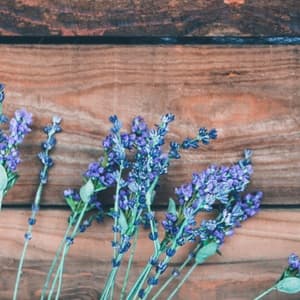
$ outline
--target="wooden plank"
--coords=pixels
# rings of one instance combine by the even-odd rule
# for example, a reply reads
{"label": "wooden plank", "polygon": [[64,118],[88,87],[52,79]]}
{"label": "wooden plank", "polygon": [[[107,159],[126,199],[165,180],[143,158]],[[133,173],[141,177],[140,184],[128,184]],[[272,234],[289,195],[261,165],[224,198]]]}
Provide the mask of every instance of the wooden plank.
{"label": "wooden plank", "polygon": [[2,0],[0,6],[0,35],[53,36],[57,35],[76,36],[98,35],[117,36],[198,36],[262,36],[279,35],[284,36],[299,35],[300,31],[299,23],[300,9],[299,1],[295,0],[279,1],[266,1],[224,0],[206,1],[202,0],[192,1],[139,1],[128,1],[121,0],[115,1],[113,5],[109,2],[103,0],[97,1],[82,0],[78,1],[22,0],[18,1]]}
{"label": "wooden plank", "polygon": [[[169,173],[162,181],[158,203],[164,203],[172,193],[173,187],[190,180],[191,173],[202,169],[213,163],[231,163],[238,160],[244,148],[254,149],[254,170],[252,189],[262,189],[265,193],[264,204],[300,204],[300,127],[299,46],[250,47],[180,46],[171,47],[147,46],[9,46],[1,45],[0,50],[0,77],[7,87],[6,111],[10,116],[15,108],[24,106],[34,113],[34,129],[22,150],[23,164],[20,169],[21,177],[18,184],[9,194],[6,203],[28,203],[33,197],[40,165],[35,159],[35,154],[39,151],[38,145],[43,138],[39,131],[53,114],[60,114],[64,120],[64,132],[58,136],[58,145],[54,155],[56,165],[51,171],[51,178],[43,198],[44,204],[63,204],[62,191],[69,187],[79,187],[82,175],[89,162],[101,155],[101,141],[109,129],[108,115],[117,114],[127,129],[132,118],[137,115],[143,115],[149,124],[157,123],[161,115],[167,112],[175,113],[177,119],[170,132],[170,138],[178,140],[195,134],[199,126],[216,127],[219,131],[219,139],[211,146],[202,150],[185,153],[182,160],[174,162]],[[112,196],[105,194],[104,201],[111,203]]]}
{"label": "wooden plank", "polygon": [[[251,299],[262,290],[268,287],[277,279],[287,263],[287,257],[291,251],[297,252],[299,248],[300,226],[300,210],[263,210],[259,215],[243,224],[232,238],[228,238],[222,248],[223,257],[215,257],[209,260],[208,263],[197,269],[181,291],[176,299],[237,299]],[[111,234],[110,230],[111,222],[107,222],[102,225],[95,225],[76,240],[71,250],[66,263],[62,299],[97,299],[110,267],[109,261],[111,253],[110,244]],[[24,267],[24,274],[21,285],[22,300],[31,299],[38,299],[44,279],[55,250],[63,233],[67,212],[51,210],[40,211]],[[1,242],[0,253],[0,300],[11,299],[18,259],[21,251],[23,230],[29,211],[2,210],[0,221],[0,238]],[[130,280],[131,284],[150,254],[151,241],[146,238],[146,234],[142,231],[137,248],[136,260]],[[298,299],[300,296],[292,296],[288,297],[274,293],[269,299]],[[124,271],[122,268],[116,290],[120,291]],[[185,250],[175,259],[176,263],[182,260]],[[161,220],[163,214],[159,213],[157,217]],[[174,288],[173,284],[170,289]]]}
{"label": "wooden plank", "polygon": [[[259,215],[243,224],[242,228],[238,229],[233,238],[228,238],[225,245],[221,248],[222,256],[217,256],[210,260],[210,262],[221,263],[226,263],[246,261],[256,261],[272,259],[281,259],[287,256],[290,251],[297,252],[299,247],[300,233],[300,210],[263,210]],[[34,229],[33,238],[27,258],[29,260],[50,260],[54,255],[57,247],[60,242],[66,228],[66,221],[69,214],[67,211],[53,210],[42,210],[37,220],[37,224]],[[70,257],[82,261],[93,259],[103,262],[108,262],[111,255],[111,244],[112,236],[111,227],[112,223],[107,219],[104,224],[95,224],[84,234],[76,239],[75,243],[70,252]],[[1,246],[0,251],[0,257],[12,259],[18,259],[20,254],[26,222],[29,215],[29,211],[9,209],[1,212],[0,227]],[[152,243],[148,237],[148,231],[142,229],[137,248],[137,256],[139,262],[145,263],[152,254],[153,250]],[[178,252],[174,258],[174,262],[179,262],[183,260],[187,253],[192,249],[192,245],[187,245],[185,248]],[[159,222],[163,219],[163,213],[161,212],[156,214]],[[160,236],[163,236],[160,228]],[[256,251],[253,251],[254,244]]]}
{"label": "wooden plank", "polygon": [[[195,270],[189,279],[180,290],[174,300],[196,299],[199,300],[247,300],[252,299],[265,289],[271,286],[276,281],[286,265],[286,260],[267,260],[269,261],[252,262],[218,265],[213,264],[204,266]],[[110,270],[110,264],[99,264],[99,262],[91,260],[83,264],[73,259],[68,259],[64,270],[63,287],[60,299],[69,300],[94,300],[99,298],[104,283],[107,275]],[[20,299],[25,300],[38,300],[51,261],[28,261],[24,270],[20,288]],[[1,258],[0,261],[0,269],[1,273],[0,280],[0,296],[1,300],[11,300],[15,281],[17,262],[10,260],[9,263]],[[295,300],[299,299],[299,294],[293,295],[282,294],[274,292],[263,299],[268,300]],[[118,299],[122,286],[122,281],[124,277],[124,270],[121,268],[115,287],[115,299]],[[140,266],[133,265],[129,282],[129,288],[133,285],[134,280],[142,270]],[[160,299],[165,299],[175,287],[178,281],[174,281]],[[161,279],[163,283],[168,274]]]}

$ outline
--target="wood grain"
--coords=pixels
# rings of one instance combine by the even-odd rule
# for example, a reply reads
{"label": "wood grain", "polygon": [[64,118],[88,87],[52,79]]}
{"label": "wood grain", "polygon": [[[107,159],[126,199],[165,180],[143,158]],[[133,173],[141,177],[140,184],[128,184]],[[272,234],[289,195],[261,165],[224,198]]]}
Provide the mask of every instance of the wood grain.
{"label": "wood grain", "polygon": [[113,5],[108,1],[101,0],[95,1],[82,0],[78,1],[22,0],[16,1],[2,0],[0,4],[0,35],[50,36],[60,35],[71,36],[105,35],[124,36],[205,36],[266,36],[275,35],[284,36],[299,35],[300,31],[299,21],[300,17],[300,5],[298,0],[275,1],[233,0],[220,0],[208,1],[200,0],[194,1],[158,0],[149,2],[138,0],[133,1],[117,0]]}
{"label": "wood grain", "polygon": [[[281,259],[285,257],[292,251],[297,252],[300,239],[300,211],[296,209],[294,210],[263,210],[254,218],[245,222],[241,228],[237,230],[233,238],[228,238],[225,245],[221,248],[222,256],[217,256],[210,260],[210,262],[217,263],[225,263],[257,261],[271,259]],[[52,259],[64,233],[67,224],[66,222],[69,212],[60,210],[42,210],[37,220],[37,225],[34,229],[33,236],[30,249],[27,256],[28,260],[46,261]],[[72,246],[69,256],[81,262],[88,261],[91,259],[104,263],[110,260],[111,254],[111,246],[112,234],[111,230],[112,222],[108,219],[102,224],[95,224],[86,232],[75,240],[74,247]],[[20,253],[23,242],[24,229],[29,215],[29,211],[14,209],[9,209],[1,212],[0,227],[1,246],[0,251],[0,257],[14,260],[19,258]],[[152,243],[149,239],[147,230],[142,230],[139,239],[137,249],[137,258],[140,263],[145,263],[152,254],[153,250]],[[178,252],[174,258],[173,262],[180,262],[194,246],[188,244],[185,248]],[[157,217],[159,224],[164,216],[163,212],[157,212]],[[160,227],[160,237],[163,235]],[[255,251],[253,251],[253,245],[255,245]],[[210,217],[206,215],[205,218]]]}
{"label": "wood grain", "polygon": [[[278,277],[287,264],[287,257],[291,251],[297,252],[299,248],[300,230],[300,210],[263,210],[254,218],[248,221],[239,228],[234,236],[226,240],[225,245],[221,248],[223,255],[209,260],[207,264],[197,269],[178,295],[177,299],[231,299],[251,299],[262,290],[270,286]],[[111,221],[101,225],[94,224],[89,230],[77,239],[72,247],[66,263],[62,299],[97,299],[100,291],[110,267],[109,263],[111,252],[110,243],[111,235]],[[21,287],[22,300],[37,299],[42,287],[43,281],[53,255],[65,228],[65,222],[68,212],[59,210],[41,210],[27,255]],[[18,258],[21,250],[23,233],[29,211],[13,209],[2,211],[0,221],[0,238],[1,242],[0,253],[0,300],[11,299]],[[152,247],[150,240],[146,238],[146,233],[142,231],[137,248],[136,260],[130,282],[132,283],[146,261]],[[275,293],[267,299],[298,299],[299,295],[287,297]],[[175,262],[181,262],[188,249],[185,249],[175,257]],[[121,271],[116,290],[120,291],[124,270]],[[162,214],[158,213],[158,219],[161,220]],[[174,284],[170,289],[174,288]]]}
{"label": "wood grain", "polygon": [[[40,130],[53,114],[59,114],[64,118],[63,131],[58,137],[58,146],[53,155],[56,165],[51,171],[50,181],[43,198],[43,204],[63,204],[62,193],[65,188],[81,185],[81,176],[89,162],[101,155],[101,141],[109,129],[108,115],[117,114],[127,129],[133,116],[142,115],[149,124],[157,123],[161,115],[170,111],[176,114],[176,123],[171,127],[170,138],[178,140],[195,134],[199,126],[216,127],[219,132],[219,139],[210,146],[199,151],[185,153],[182,160],[174,162],[168,175],[162,179],[158,203],[165,203],[174,187],[189,180],[192,172],[199,171],[212,163],[231,163],[239,159],[243,149],[251,147],[254,151],[254,174],[251,188],[264,190],[265,195],[264,204],[300,204],[300,127],[299,46],[214,47],[210,46],[176,46],[172,47],[146,46],[44,46],[39,45],[25,46],[2,46],[0,48],[0,79],[6,84],[7,98],[5,104],[6,114],[11,115],[16,108],[24,106],[34,114],[34,127],[22,150],[23,163],[20,169],[21,177],[17,185],[9,194],[5,202],[12,205],[30,203],[37,183],[39,164],[35,157],[43,137]],[[102,195],[104,203],[111,203],[111,194]]]}
{"label": "wood grain", "polygon": [[[270,260],[257,262],[247,262],[232,264],[222,264],[224,265],[209,264],[195,270],[189,279],[180,290],[174,300],[183,300],[187,299],[196,300],[245,300],[254,299],[259,293],[273,285],[286,265],[286,260]],[[88,262],[82,263],[72,259],[68,259],[66,264],[63,281],[63,286],[60,299],[65,300],[94,300],[99,298],[104,283],[110,268],[109,264],[99,264],[99,262],[91,260]],[[42,286],[50,265],[51,261],[27,261],[24,270],[20,288],[20,299],[25,300],[38,300],[40,295]],[[0,258],[0,268],[1,272],[0,281],[1,288],[0,295],[1,300],[8,300],[12,299],[12,293],[16,272],[17,262],[4,260]],[[295,300],[299,299],[299,294],[293,295],[288,295],[275,292],[264,298],[266,300]],[[115,295],[114,299],[117,300],[122,287],[122,281],[125,271],[121,269],[115,288]],[[129,288],[133,285],[134,280],[142,269],[134,264],[129,282]],[[178,281],[174,281],[160,299],[165,299],[175,287]],[[163,283],[168,274],[161,279]]]}

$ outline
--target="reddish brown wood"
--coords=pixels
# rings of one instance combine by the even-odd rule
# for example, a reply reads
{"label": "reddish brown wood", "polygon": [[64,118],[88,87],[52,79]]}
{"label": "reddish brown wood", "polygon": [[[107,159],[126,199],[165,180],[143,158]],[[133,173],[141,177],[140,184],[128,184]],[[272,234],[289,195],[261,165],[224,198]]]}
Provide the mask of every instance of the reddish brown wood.
{"label": "reddish brown wood", "polygon": [[[174,300],[196,299],[201,300],[245,300],[254,299],[260,292],[274,284],[287,262],[283,260],[269,260],[265,261],[219,265],[211,264],[195,270],[191,277],[181,289]],[[65,269],[61,299],[68,300],[94,300],[99,298],[103,284],[110,269],[110,264],[101,264],[97,261],[92,260],[83,262],[79,262],[75,260],[68,259]],[[21,300],[38,300],[46,273],[51,261],[44,262],[36,261],[28,261],[24,270],[21,286]],[[0,259],[0,268],[1,272],[0,281],[1,290],[0,295],[1,300],[10,300],[12,297],[12,291],[15,278],[15,274],[16,262],[11,260],[7,264],[7,260]],[[265,300],[295,300],[299,299],[299,294],[293,295],[282,294],[274,292],[265,298]],[[116,283],[115,292],[117,296],[120,292],[124,272],[122,269]],[[141,270],[140,266],[134,266],[131,277],[128,285],[132,287],[133,281]],[[166,299],[165,296],[173,290],[178,282],[174,282],[167,291],[160,299]],[[116,300],[120,298],[115,297]]]}
{"label": "reddish brown wood", "polygon": [[160,35],[169,36],[242,36],[299,35],[300,31],[299,26],[300,10],[299,1],[295,0],[279,1],[268,1],[222,0],[206,1],[202,0],[192,1],[168,1],[164,0],[158,1],[134,1],[116,0],[113,5],[107,1],[94,1],[82,0],[78,1],[22,0],[16,1],[2,0],[0,6],[0,34],[5,35],[50,36],[62,35],[67,36],[107,35],[124,36],[156,36]]}
{"label": "reddish brown wood", "polygon": [[[225,245],[221,249],[223,255],[212,258],[208,262],[219,263],[230,263],[256,261],[261,261],[270,259],[281,259],[287,256],[290,251],[297,252],[300,236],[300,210],[264,210],[251,220],[247,220],[239,230],[238,228],[233,238],[228,238]],[[33,260],[46,261],[52,259],[66,229],[67,219],[69,215],[69,211],[53,210],[44,210],[40,212],[37,221],[37,225],[34,229],[32,242],[27,257],[29,261]],[[86,232],[81,236],[77,238],[70,252],[69,256],[79,261],[83,261],[91,259],[104,263],[110,260],[111,254],[111,240],[113,237],[111,229],[112,222],[107,218],[104,224],[95,224]],[[0,228],[1,245],[0,250],[0,257],[11,259],[18,259],[20,254],[23,241],[23,236],[28,217],[29,217],[29,211],[13,209],[1,211]],[[137,248],[137,261],[144,264],[153,253],[153,245],[148,236],[149,231],[141,230]],[[194,247],[190,244],[178,252],[174,258],[173,262],[179,262],[183,260],[188,252]],[[156,213],[159,224],[165,216],[161,211]],[[163,236],[162,227],[159,231],[161,239]],[[212,216],[204,215],[203,218],[213,217]],[[256,250],[253,250],[254,245]]]}
{"label": "reddish brown wood", "polygon": [[[261,291],[272,285],[276,281],[287,264],[287,257],[290,252],[297,252],[299,248],[300,230],[300,210],[265,210],[239,228],[234,236],[226,239],[225,243],[221,249],[222,255],[209,259],[208,263],[198,268],[179,292],[177,299],[206,299],[213,300],[252,299]],[[63,289],[61,299],[97,299],[106,277],[110,269],[110,258],[112,254],[110,243],[112,237],[111,228],[111,222],[107,221],[102,225],[94,225],[86,232],[75,240],[66,262]],[[65,229],[65,222],[68,212],[59,210],[45,210],[40,212],[33,233],[33,238],[28,249],[21,285],[20,299],[25,300],[39,299],[42,286],[53,255]],[[21,250],[23,239],[23,234],[29,211],[13,209],[2,211],[0,215],[0,300],[11,299],[16,272],[17,263]],[[130,286],[151,254],[152,243],[147,237],[146,232],[141,232],[136,254],[136,259],[130,279]],[[268,299],[298,299],[300,295],[290,296],[273,293]],[[120,291],[124,270],[122,267],[117,281],[116,294]],[[187,248],[173,258],[177,263],[183,260],[187,252]],[[176,281],[168,291],[172,290],[177,283]],[[158,219],[161,220],[162,214],[158,213]]]}
{"label": "reddish brown wood", "polygon": [[[167,112],[175,113],[177,119],[170,132],[170,138],[178,140],[195,134],[199,126],[216,127],[219,131],[219,138],[212,146],[184,154],[182,160],[174,162],[168,175],[163,178],[157,203],[166,203],[174,187],[189,180],[192,172],[199,171],[213,163],[229,164],[239,159],[244,148],[254,149],[254,171],[252,189],[262,189],[265,193],[264,204],[299,204],[300,194],[300,129],[299,46],[251,47],[177,46],[173,47],[143,46],[1,46],[0,47],[0,79],[6,84],[7,98],[5,105],[6,113],[10,116],[15,108],[24,106],[34,114],[34,128],[22,150],[23,164],[20,169],[21,176],[18,185],[8,194],[5,204],[28,203],[32,201],[38,177],[39,165],[35,157],[43,137],[40,130],[53,114],[60,114],[63,118],[64,132],[58,136],[58,144],[53,157],[57,165],[50,171],[50,181],[43,198],[43,204],[63,204],[62,193],[65,188],[81,185],[81,175],[89,163],[101,154],[101,141],[109,129],[108,115],[117,114],[127,129],[134,115],[142,115],[151,125],[158,122],[161,115]],[[102,196],[104,203],[112,203],[111,193]]]}

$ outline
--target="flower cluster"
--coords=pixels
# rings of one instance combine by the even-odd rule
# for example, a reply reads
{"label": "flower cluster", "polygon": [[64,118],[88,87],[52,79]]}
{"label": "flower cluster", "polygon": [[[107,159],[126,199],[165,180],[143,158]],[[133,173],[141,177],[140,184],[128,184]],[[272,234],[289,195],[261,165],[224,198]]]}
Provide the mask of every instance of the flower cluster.
{"label": "flower cluster", "polygon": [[17,167],[20,162],[20,158],[18,150],[18,146],[23,142],[25,136],[31,131],[30,126],[32,122],[32,114],[27,112],[24,108],[16,111],[14,117],[10,120],[9,127],[9,135],[8,135],[1,131],[0,134],[0,164],[6,168],[8,172],[16,172]]}
{"label": "flower cluster", "polygon": [[[32,122],[32,114],[27,112],[24,108],[16,111],[13,118],[9,122],[9,129],[7,133],[0,129],[0,208],[1,210],[2,200],[8,191],[15,183],[18,177],[17,171],[17,167],[21,161],[19,152],[18,148],[23,141],[25,136],[31,131],[30,126]],[[7,123],[8,119],[2,112],[2,105],[5,98],[4,90],[4,86],[0,83],[0,123]]]}
{"label": "flower cluster", "polygon": [[197,232],[200,238],[200,242],[204,244],[208,241],[214,240],[220,245],[222,245],[226,236],[231,236],[234,232],[234,228],[239,227],[242,221],[244,221],[253,216],[258,212],[263,195],[262,191],[250,194],[250,193],[243,197],[238,194],[234,193],[231,197],[228,204],[223,208],[219,209],[220,213],[215,219],[209,220],[203,220]]}
{"label": "flower cluster", "polygon": [[[195,256],[195,261],[194,266],[202,263],[210,256],[215,254],[224,242],[225,236],[232,235],[235,228],[240,226],[241,222],[255,215],[259,209],[263,194],[259,192],[248,194],[243,197],[240,195],[245,189],[250,181],[250,177],[253,172],[251,161],[252,152],[249,150],[245,150],[243,159],[229,167],[223,166],[211,166],[202,172],[193,174],[191,183],[181,185],[175,189],[178,204],[172,199],[169,200],[169,205],[165,220],[162,221],[162,225],[165,231],[165,237],[159,244],[159,251],[149,258],[148,269],[139,278],[132,294],[137,295],[142,299],[147,298],[153,287],[158,284],[161,274],[166,271],[172,258],[180,247],[189,242],[198,244],[191,256],[186,259],[189,261]],[[204,220],[197,226],[197,216],[200,212],[217,210],[217,216],[210,220]],[[171,278],[179,277],[180,269],[174,269]],[[151,276],[147,277],[152,267],[155,267],[155,274]],[[157,299],[161,292],[168,284],[167,282],[154,298]],[[142,286],[145,281],[147,282],[147,288],[143,290]],[[171,293],[170,299],[172,298],[178,289]],[[159,258],[164,253],[163,259]],[[201,131],[206,133],[209,138],[207,131]]]}
{"label": "flower cluster", "polygon": [[[31,215],[28,219],[27,230],[24,235],[24,242],[23,249],[20,260],[14,289],[13,300],[16,300],[18,293],[20,280],[21,278],[24,261],[26,255],[28,243],[32,238],[32,233],[33,227],[36,223],[36,217],[39,210],[40,202],[43,190],[44,187],[48,180],[48,171],[54,164],[52,159],[49,155],[49,152],[53,149],[56,144],[55,134],[61,132],[60,123],[62,119],[56,116],[52,118],[52,124],[45,127],[44,131],[47,135],[47,140],[41,144],[42,151],[38,155],[39,158],[42,164],[42,167],[40,173],[40,180],[39,185],[37,189],[34,201],[32,205]],[[26,126],[14,125],[15,127],[23,128],[23,132],[30,130]],[[17,118],[17,120],[27,120],[23,113],[21,117]],[[16,138],[20,139],[21,134]],[[17,130],[19,132],[21,131]]]}
{"label": "flower cluster", "polygon": [[288,267],[292,272],[296,272],[296,275],[300,277],[300,260],[298,256],[299,255],[297,255],[293,253],[289,255],[288,260]]}
{"label": "flower cluster", "polygon": [[250,159],[251,156],[249,151],[245,151],[245,157],[237,163],[229,167],[225,166],[212,166],[200,173],[193,174],[192,181],[177,188],[175,190],[179,204],[179,212],[175,210],[169,211],[166,215],[166,219],[162,221],[163,228],[164,228],[168,239],[175,237],[178,233],[183,223],[185,223],[184,227],[179,238],[181,241],[186,235],[190,238],[193,238],[189,235],[193,232],[192,226],[196,224],[195,217],[200,211],[211,211],[216,203],[219,202],[224,205],[228,203],[230,196],[234,193],[236,194],[243,191],[250,181],[250,177],[253,171]]}
{"label": "flower cluster", "polygon": [[61,121],[61,118],[55,115],[52,119],[52,124],[45,127],[44,126],[44,131],[47,135],[47,140],[43,142],[42,142],[41,146],[42,150],[38,155],[39,158],[44,167],[44,168],[41,169],[40,176],[40,181],[44,184],[46,184],[48,180],[48,171],[54,164],[52,159],[49,155],[49,152],[55,147],[56,143],[56,141],[55,134],[61,132],[62,130],[60,125]]}

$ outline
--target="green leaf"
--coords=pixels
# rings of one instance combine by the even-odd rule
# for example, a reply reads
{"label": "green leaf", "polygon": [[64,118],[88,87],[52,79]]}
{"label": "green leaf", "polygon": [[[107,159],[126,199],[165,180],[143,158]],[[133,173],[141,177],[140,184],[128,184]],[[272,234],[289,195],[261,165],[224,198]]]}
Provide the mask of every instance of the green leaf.
{"label": "green leaf", "polygon": [[7,173],[5,169],[1,164],[0,167],[0,191],[4,191],[6,189],[8,181],[8,178]]}
{"label": "green leaf", "polygon": [[13,173],[9,172],[8,174],[8,178],[7,189],[8,189],[12,188],[15,184],[19,177],[20,176],[16,173]]}
{"label": "green leaf", "polygon": [[122,210],[119,211],[120,215],[118,220],[119,224],[119,225],[121,229],[121,233],[125,233],[128,227],[128,225],[126,217]]}
{"label": "green leaf", "polygon": [[94,186],[91,180],[91,178],[90,180],[80,188],[80,194],[81,200],[85,203],[89,202],[90,201],[90,197],[93,195],[94,191]]}
{"label": "green leaf", "polygon": [[300,278],[296,277],[286,277],[278,282],[276,285],[276,289],[281,292],[283,293],[292,294],[299,293],[300,291]]}
{"label": "green leaf", "polygon": [[71,197],[66,197],[65,199],[70,208],[71,208],[72,212],[75,212],[76,210],[76,206],[78,202],[73,201]]}
{"label": "green leaf", "polygon": [[218,244],[214,241],[212,241],[200,248],[196,254],[195,260],[197,264],[200,264],[204,262],[208,257],[212,256],[217,253],[218,248]]}
{"label": "green leaf", "polygon": [[169,198],[168,211],[168,213],[172,213],[170,214],[177,216],[176,205],[175,201],[171,198]]}

